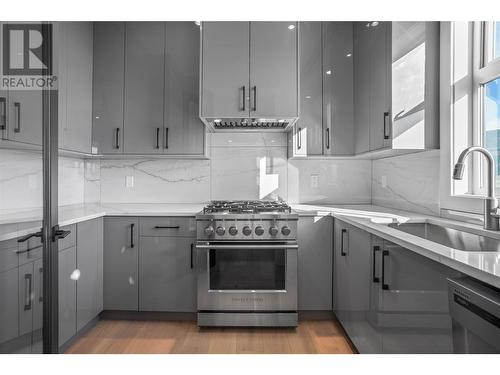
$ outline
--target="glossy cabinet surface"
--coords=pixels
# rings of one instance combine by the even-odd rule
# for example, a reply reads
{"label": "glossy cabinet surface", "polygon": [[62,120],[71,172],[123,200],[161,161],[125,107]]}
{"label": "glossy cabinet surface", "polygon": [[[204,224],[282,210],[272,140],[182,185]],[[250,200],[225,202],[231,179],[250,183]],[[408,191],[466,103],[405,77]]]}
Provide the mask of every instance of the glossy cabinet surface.
{"label": "glossy cabinet surface", "polygon": [[250,59],[249,43],[250,33],[250,22],[202,22],[202,51],[201,110],[201,114],[206,117],[218,117],[223,115],[227,117],[246,117],[249,112],[250,85],[249,81]]}
{"label": "glossy cabinet surface", "polygon": [[162,153],[163,149],[162,144],[163,127],[165,50],[165,23],[157,22],[127,22],[125,28],[125,78],[124,101],[124,154],[139,154],[144,153],[149,154]]}
{"label": "glossy cabinet surface", "polygon": [[138,218],[134,217],[106,217],[104,220],[104,272],[103,285],[104,293],[103,297],[104,303],[104,309],[111,310],[138,310],[138,250],[139,246],[138,227]]}
{"label": "glossy cabinet surface", "polygon": [[18,297],[18,269],[16,268],[0,272],[0,285],[3,285],[0,289],[0,299],[2,302],[0,305],[0,348],[0,352],[8,351],[2,347],[10,341],[18,337],[19,320]]}
{"label": "glossy cabinet surface", "polygon": [[97,148],[98,153],[106,154],[123,153],[123,104],[124,84],[125,22],[94,22],[94,48],[93,52],[94,62],[93,71],[92,116],[93,146]]}
{"label": "glossy cabinet surface", "polygon": [[42,128],[41,124],[42,114],[42,91],[28,90],[9,90],[7,106],[8,116],[7,124],[8,130],[8,140],[35,145],[42,145]]}
{"label": "glossy cabinet surface", "polygon": [[59,265],[59,278],[58,282],[59,290],[59,346],[63,345],[68,340],[75,334],[77,329],[76,325],[77,307],[77,282],[75,278],[77,251],[76,247],[71,247],[60,252],[58,261]]}
{"label": "glossy cabinet surface", "polygon": [[196,273],[194,265],[194,248],[195,238],[187,237],[152,237],[140,236],[139,263],[139,311],[146,311],[196,312]]}
{"label": "glossy cabinet surface", "polygon": [[297,77],[297,50],[298,30],[296,22],[250,22],[250,112],[250,116],[265,117],[296,117],[298,113],[297,108],[297,88],[298,84]]}
{"label": "glossy cabinet surface", "polygon": [[165,84],[164,107],[163,152],[167,154],[186,155],[204,155],[205,127],[199,117],[199,71],[200,49],[200,36],[199,27],[192,22],[166,22],[165,54]]}
{"label": "glossy cabinet surface", "polygon": [[331,217],[300,217],[298,224],[298,235],[297,235],[299,247],[298,256],[298,306],[299,310],[316,310],[331,311],[332,307],[332,278],[333,256],[333,237],[332,233],[333,221]]}
{"label": "glossy cabinet surface", "polygon": [[77,267],[79,271],[79,277],[76,284],[77,290],[77,300],[76,329],[79,330],[83,328],[103,310],[103,219],[100,218],[78,223],[78,246]]}

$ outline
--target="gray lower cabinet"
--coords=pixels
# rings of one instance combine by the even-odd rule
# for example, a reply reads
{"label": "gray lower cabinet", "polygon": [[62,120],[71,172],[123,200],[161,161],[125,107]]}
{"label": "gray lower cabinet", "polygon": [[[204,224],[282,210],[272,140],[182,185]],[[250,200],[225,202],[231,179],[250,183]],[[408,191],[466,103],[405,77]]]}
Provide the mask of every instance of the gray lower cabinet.
{"label": "gray lower cabinet", "polygon": [[58,274],[59,278],[58,282],[59,290],[59,346],[63,345],[69,339],[76,334],[77,289],[76,288],[77,281],[75,276],[77,251],[76,247],[71,247],[59,252],[59,258],[58,262],[59,268]]}
{"label": "gray lower cabinet", "polygon": [[189,237],[150,237],[140,236],[139,263],[139,311],[146,311],[196,312],[196,274],[194,266],[194,248],[195,238]]}
{"label": "gray lower cabinet", "polygon": [[8,351],[4,347],[8,342],[18,337],[19,320],[18,297],[18,271],[17,267],[6,271],[0,272],[0,302],[0,352]]}
{"label": "gray lower cabinet", "polygon": [[77,298],[76,327],[77,331],[83,328],[102,311],[103,307],[103,219],[100,218],[78,223],[77,227],[78,235],[77,233],[78,243],[76,264],[80,274],[76,284]]}
{"label": "gray lower cabinet", "polygon": [[317,216],[315,217],[300,217],[298,223],[298,241],[299,245],[298,258],[298,306],[299,310],[317,310],[332,311],[332,277],[333,247],[332,224],[332,218],[328,216],[322,217]]}
{"label": "gray lower cabinet", "polygon": [[139,248],[138,233],[138,217],[106,217],[104,220],[104,248],[103,252],[104,266],[103,288],[104,292],[103,297],[105,310],[138,310],[138,284],[139,280],[138,261]]}

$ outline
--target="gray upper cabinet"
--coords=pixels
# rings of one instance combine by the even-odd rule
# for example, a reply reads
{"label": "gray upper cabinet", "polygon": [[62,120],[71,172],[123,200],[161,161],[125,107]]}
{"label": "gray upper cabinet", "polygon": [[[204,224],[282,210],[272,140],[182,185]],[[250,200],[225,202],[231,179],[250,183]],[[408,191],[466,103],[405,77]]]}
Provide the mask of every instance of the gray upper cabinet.
{"label": "gray upper cabinet", "polygon": [[205,127],[198,116],[199,108],[199,72],[200,38],[199,27],[192,22],[166,22],[165,68],[165,86],[164,121],[164,140],[163,151],[168,154],[184,155],[204,155]]}
{"label": "gray upper cabinet", "polygon": [[138,219],[134,217],[108,217],[104,219],[104,233],[111,234],[104,237],[104,272],[104,281],[103,285],[104,293],[103,297],[104,303],[104,309],[111,310],[138,310],[138,249],[139,245],[138,238]]}
{"label": "gray upper cabinet", "polygon": [[298,54],[297,47],[297,22],[250,22],[250,116],[265,117],[296,117],[298,113],[298,105],[297,90],[298,86],[297,61]]}
{"label": "gray upper cabinet", "polygon": [[42,145],[42,91],[28,90],[9,90],[9,98],[7,106],[8,116],[8,140],[35,145]]}
{"label": "gray upper cabinet", "polygon": [[249,114],[249,104],[248,99],[250,94],[249,79],[250,62],[249,49],[250,27],[249,22],[202,22],[202,48],[201,115],[205,117],[243,117]]}
{"label": "gray upper cabinet", "polygon": [[353,29],[353,35],[354,89],[354,149],[357,154],[370,151],[370,71],[371,67],[370,50],[370,34],[365,22],[355,22]]}
{"label": "gray upper cabinet", "polygon": [[324,217],[300,217],[298,224],[299,261],[298,278],[298,294],[299,310],[317,310],[332,311],[332,293],[333,239],[332,233],[333,223],[331,217]]}
{"label": "gray upper cabinet", "polygon": [[140,277],[139,288],[139,311],[146,311],[196,312],[196,274],[194,266],[194,248],[195,238],[183,237],[146,237],[140,236],[139,273]]}
{"label": "gray upper cabinet", "polygon": [[93,28],[91,22],[72,22],[63,24],[65,44],[64,51],[66,57],[66,118],[62,128],[62,145],[59,147],[68,150],[86,153],[91,153],[92,127],[92,77],[93,55]]}
{"label": "gray upper cabinet", "polygon": [[354,130],[353,121],[353,24],[349,22],[324,22],[323,27],[323,72],[324,76],[323,85],[323,117],[325,134],[324,139],[324,152],[328,155],[352,155],[354,150],[353,143]]}
{"label": "gray upper cabinet", "polygon": [[163,149],[164,82],[165,58],[165,23],[153,22],[130,22],[126,24],[125,37],[125,79],[124,102],[124,152],[128,154],[149,154],[162,153]]}
{"label": "gray upper cabinet", "polygon": [[93,126],[93,146],[97,148],[98,153],[107,154],[123,153],[123,108],[124,80],[125,26],[124,22],[94,22],[94,48],[93,91],[92,100],[93,112],[92,116]]}
{"label": "gray upper cabinet", "polygon": [[77,267],[80,272],[80,276],[77,282],[77,314],[76,329],[80,330],[99,314],[103,308],[103,219],[100,218],[78,223],[77,228],[78,233],[77,260]]}

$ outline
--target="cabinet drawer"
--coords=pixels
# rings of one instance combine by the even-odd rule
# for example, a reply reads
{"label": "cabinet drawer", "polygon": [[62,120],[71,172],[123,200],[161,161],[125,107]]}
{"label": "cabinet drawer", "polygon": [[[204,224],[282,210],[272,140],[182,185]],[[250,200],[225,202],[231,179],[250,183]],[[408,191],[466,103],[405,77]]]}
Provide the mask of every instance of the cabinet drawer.
{"label": "cabinet drawer", "polygon": [[17,240],[13,238],[13,240],[4,241],[0,242],[0,272],[2,272],[14,268],[18,267],[18,258],[17,251],[18,247]]}
{"label": "cabinet drawer", "polygon": [[60,229],[65,231],[69,230],[71,232],[68,236],[64,238],[59,240],[58,245],[58,250],[61,251],[67,249],[76,245],[76,224],[72,224],[72,225],[61,227]]}
{"label": "cabinet drawer", "polygon": [[139,218],[140,228],[140,236],[175,236],[192,237],[196,236],[196,221],[194,217],[153,217],[149,218]]}

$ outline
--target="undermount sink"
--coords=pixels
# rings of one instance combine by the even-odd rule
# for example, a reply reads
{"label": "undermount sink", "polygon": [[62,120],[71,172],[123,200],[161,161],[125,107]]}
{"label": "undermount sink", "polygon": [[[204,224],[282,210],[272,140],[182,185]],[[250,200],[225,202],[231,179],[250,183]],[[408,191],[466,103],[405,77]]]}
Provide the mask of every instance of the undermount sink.
{"label": "undermount sink", "polygon": [[444,226],[430,223],[410,223],[398,224],[390,224],[389,227],[423,238],[436,243],[462,251],[477,252],[500,252],[500,240]]}

